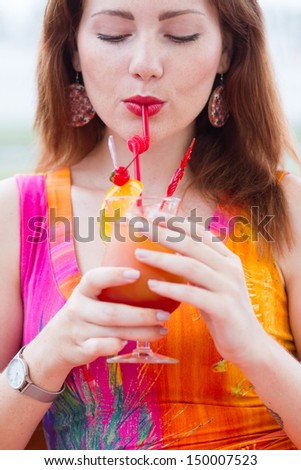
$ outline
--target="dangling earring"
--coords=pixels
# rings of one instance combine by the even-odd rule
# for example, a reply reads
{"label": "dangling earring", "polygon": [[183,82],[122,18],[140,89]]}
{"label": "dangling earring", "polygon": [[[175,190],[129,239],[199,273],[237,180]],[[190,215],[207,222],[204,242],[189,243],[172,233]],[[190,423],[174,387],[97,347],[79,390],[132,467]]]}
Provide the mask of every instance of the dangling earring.
{"label": "dangling earring", "polygon": [[229,117],[229,111],[225,97],[225,91],[223,81],[223,74],[221,74],[221,83],[213,92],[210,98],[208,108],[208,112],[209,120],[212,126],[216,128],[220,128],[225,125]]}
{"label": "dangling earring", "polygon": [[69,85],[69,96],[70,116],[68,124],[73,127],[82,127],[89,123],[93,119],[95,115],[95,111],[87,95],[86,90],[84,86],[80,84],[79,79],[79,74],[77,71],[76,78],[76,83]]}

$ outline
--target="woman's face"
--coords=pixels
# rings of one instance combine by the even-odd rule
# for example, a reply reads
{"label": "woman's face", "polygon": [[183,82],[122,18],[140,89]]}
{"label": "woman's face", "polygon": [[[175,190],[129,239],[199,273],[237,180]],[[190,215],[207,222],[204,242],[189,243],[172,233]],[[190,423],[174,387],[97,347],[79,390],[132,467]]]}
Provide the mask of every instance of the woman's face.
{"label": "woman's face", "polygon": [[124,140],[141,131],[141,105],[148,104],[152,142],[172,137],[176,133],[191,135],[195,119],[205,105],[210,94],[216,74],[226,72],[229,65],[229,51],[224,44],[217,11],[209,0],[110,0],[85,0],[84,9],[77,36],[78,51],[73,56],[74,69],[82,72],[88,95],[97,113],[112,133],[118,133]]}

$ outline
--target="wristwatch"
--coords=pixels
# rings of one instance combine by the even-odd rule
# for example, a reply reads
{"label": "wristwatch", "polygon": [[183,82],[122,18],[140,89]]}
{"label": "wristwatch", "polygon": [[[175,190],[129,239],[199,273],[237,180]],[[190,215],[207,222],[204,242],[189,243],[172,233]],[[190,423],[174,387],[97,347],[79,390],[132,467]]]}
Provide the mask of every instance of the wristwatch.
{"label": "wristwatch", "polygon": [[54,401],[65,389],[65,383],[59,392],[51,392],[44,389],[34,384],[30,378],[29,373],[29,369],[27,364],[23,356],[24,346],[16,355],[10,362],[7,368],[7,376],[9,385],[14,389],[31,397],[32,398],[41,402],[50,403]]}

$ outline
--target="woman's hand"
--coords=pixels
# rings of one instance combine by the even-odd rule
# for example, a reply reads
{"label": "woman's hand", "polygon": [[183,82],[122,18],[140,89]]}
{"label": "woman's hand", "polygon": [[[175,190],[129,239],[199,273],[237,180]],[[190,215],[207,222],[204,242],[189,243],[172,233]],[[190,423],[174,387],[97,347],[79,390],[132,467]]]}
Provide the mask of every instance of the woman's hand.
{"label": "woman's hand", "polygon": [[[185,222],[181,227],[181,231],[171,230],[165,226],[156,226],[156,239],[159,243],[176,252],[176,254],[168,254],[145,250],[136,250],[136,258],[142,262],[181,276],[187,279],[188,284],[176,284],[149,280],[149,288],[156,293],[178,301],[188,303],[200,309],[202,315],[214,340],[217,349],[222,357],[240,366],[251,362],[260,352],[261,344],[267,336],[254,314],[247,290],[243,269],[239,257],[234,254],[210,232],[206,231],[202,226],[198,225],[197,230],[197,236],[191,237],[191,225]],[[147,234],[150,238],[152,234]]]}
{"label": "woman's hand", "polygon": [[135,282],[140,275],[139,271],[123,268],[100,267],[92,270],[85,274],[65,305],[42,331],[40,335],[46,336],[49,345],[49,336],[53,340],[53,353],[69,370],[73,367],[91,362],[100,356],[113,355],[122,349],[129,340],[140,340],[151,341],[161,339],[168,331],[162,326],[169,317],[169,313],[146,308],[142,308],[119,304],[108,303],[99,300],[99,296],[102,290],[108,287],[125,285]]}

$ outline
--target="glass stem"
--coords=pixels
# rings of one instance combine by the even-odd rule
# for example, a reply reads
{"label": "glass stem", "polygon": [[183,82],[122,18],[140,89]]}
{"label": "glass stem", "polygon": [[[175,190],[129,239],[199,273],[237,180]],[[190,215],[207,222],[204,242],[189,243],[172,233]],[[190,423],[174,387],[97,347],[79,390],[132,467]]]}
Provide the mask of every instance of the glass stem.
{"label": "glass stem", "polygon": [[139,349],[148,350],[152,349],[150,347],[150,342],[144,341],[137,341],[136,348]]}

